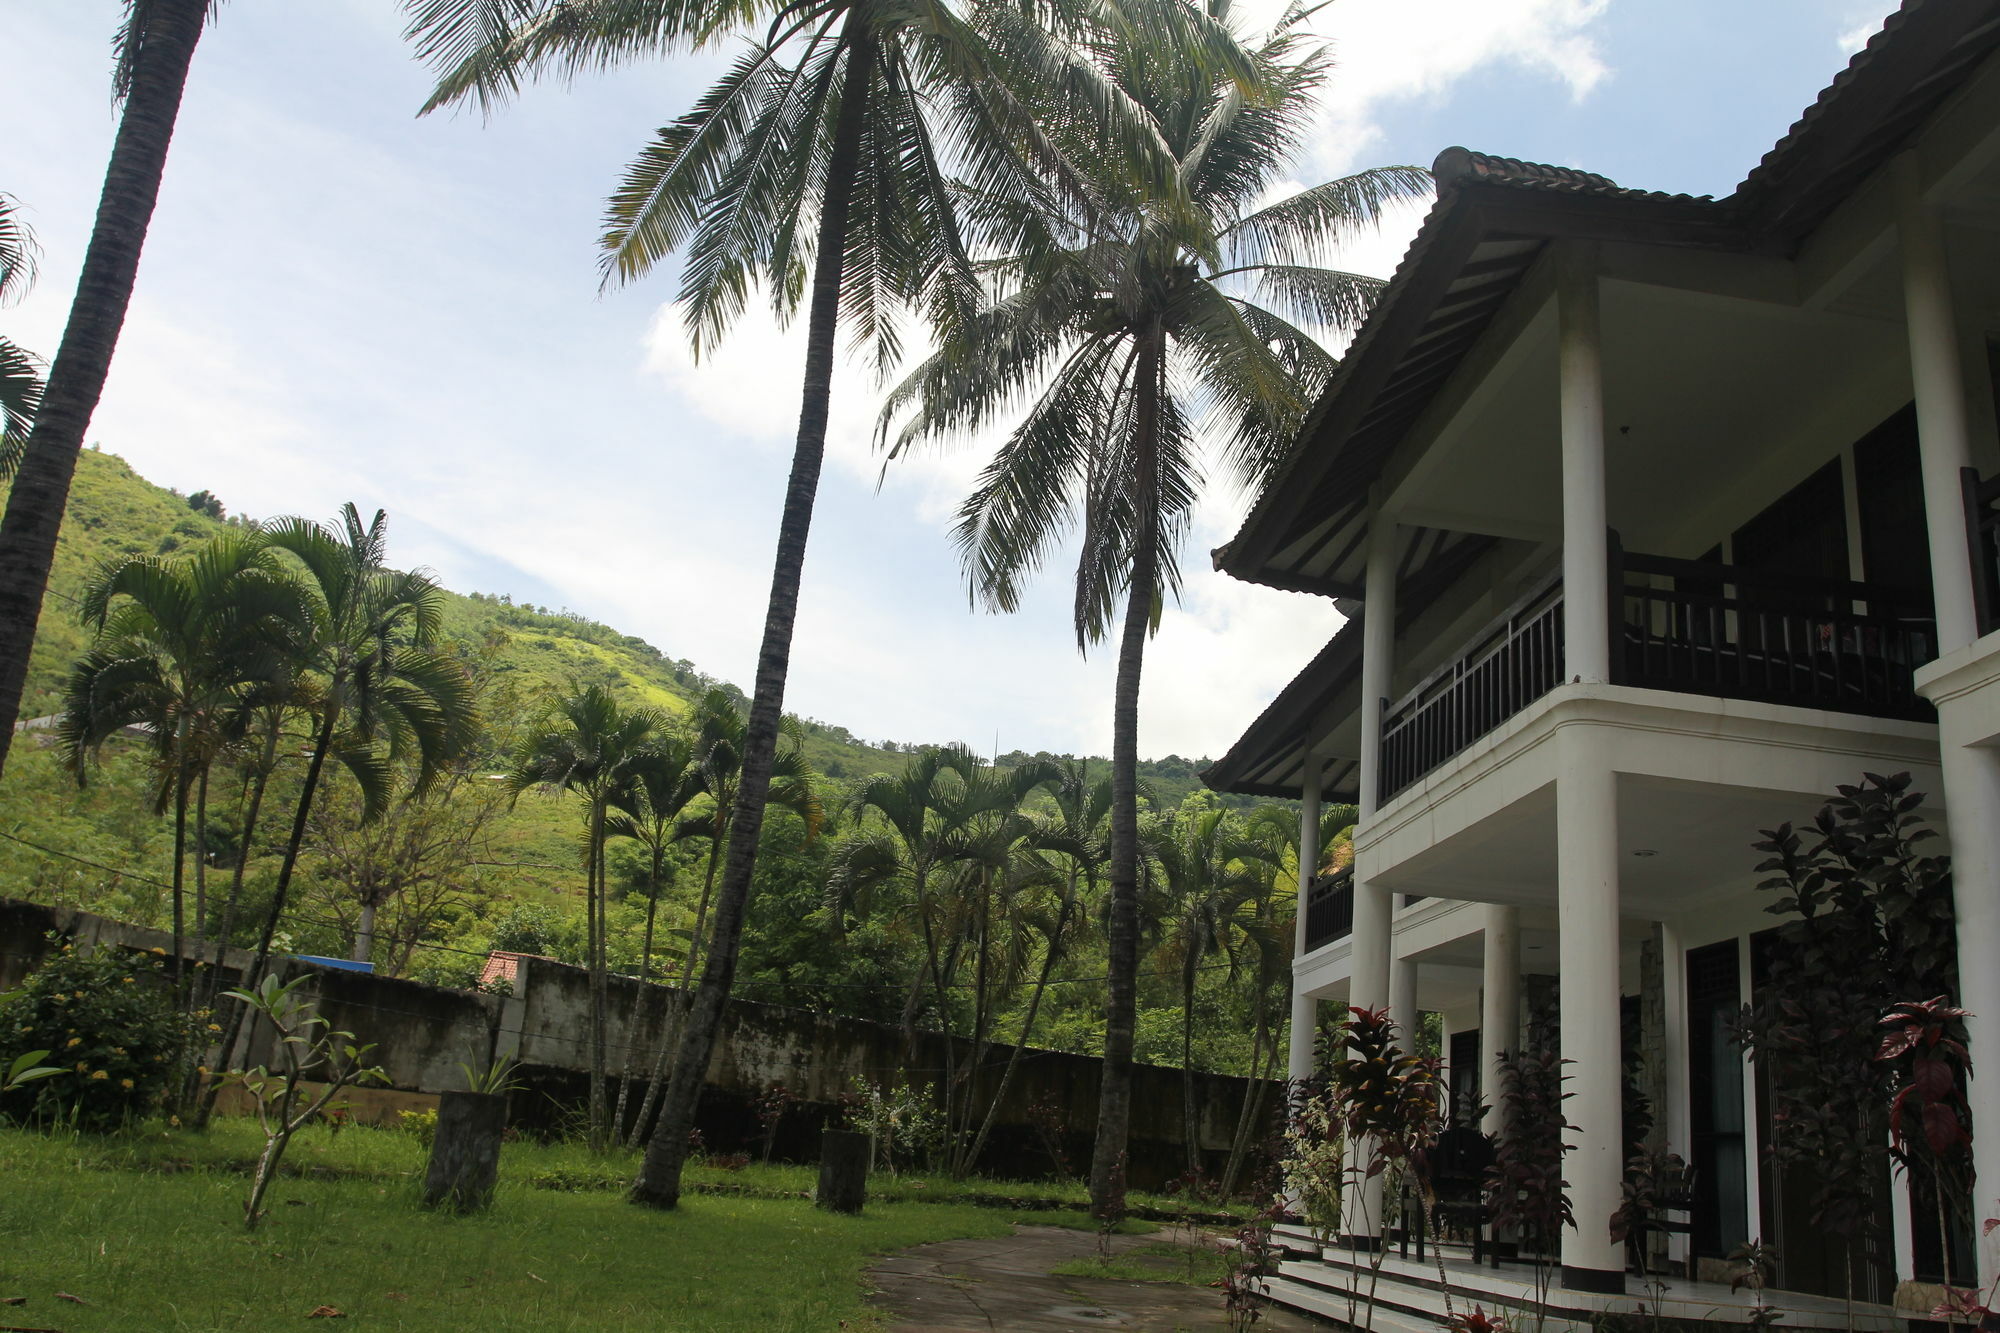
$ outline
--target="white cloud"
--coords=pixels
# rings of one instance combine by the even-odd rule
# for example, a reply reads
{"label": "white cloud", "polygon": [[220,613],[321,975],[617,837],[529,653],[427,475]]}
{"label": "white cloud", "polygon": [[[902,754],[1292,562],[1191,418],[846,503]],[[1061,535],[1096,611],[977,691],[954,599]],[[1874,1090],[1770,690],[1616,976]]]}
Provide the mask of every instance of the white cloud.
{"label": "white cloud", "polygon": [[1612,75],[1591,28],[1607,11],[1611,0],[1428,0],[1421,5],[1402,0],[1342,0],[1326,8],[1315,30],[1332,42],[1336,64],[1325,92],[1324,136],[1313,163],[1322,175],[1339,175],[1370,164],[1383,137],[1378,117],[1391,102],[1440,97],[1453,84],[1488,66],[1507,66],[1558,82],[1579,102]]}

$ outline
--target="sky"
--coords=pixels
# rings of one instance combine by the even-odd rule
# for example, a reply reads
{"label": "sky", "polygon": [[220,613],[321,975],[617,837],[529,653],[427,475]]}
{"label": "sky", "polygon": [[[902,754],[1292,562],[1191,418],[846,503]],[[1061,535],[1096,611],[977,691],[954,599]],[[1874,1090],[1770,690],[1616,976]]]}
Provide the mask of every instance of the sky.
{"label": "sky", "polygon": [[[392,564],[428,567],[451,589],[497,593],[598,619],[749,688],[797,411],[802,332],[751,313],[716,355],[692,361],[672,303],[673,269],[601,295],[594,251],[601,205],[625,163],[721,69],[722,54],[651,61],[568,85],[537,85],[494,115],[415,115],[431,83],[405,46],[394,0],[227,0],[197,53],[128,322],[89,439],[163,486],[215,492],[234,513],[331,517],[345,500],[390,514]],[[1333,0],[1314,20],[1336,58],[1319,129],[1292,176],[1299,187],[1369,166],[1428,162],[1448,145],[1588,169],[1640,188],[1726,195],[1879,25],[1892,0]],[[857,365],[841,370],[797,626],[787,707],[877,741],[966,741],[981,750],[1109,751],[1112,644],[1080,656],[1070,626],[1067,569],[1055,560],[1014,616],[973,610],[948,537],[952,512],[992,441],[882,467],[870,437],[880,386]],[[118,0],[0,0],[0,190],[17,197],[44,250],[38,288],[0,316],[0,332],[46,356],[57,346],[116,122],[108,75]],[[1140,754],[1219,756],[1340,624],[1329,601],[1245,585],[1210,571],[1207,551],[1230,538],[1251,499],[1215,483],[1203,499],[1183,559],[1187,586],[1148,650]],[[1335,262],[1386,278],[1422,216],[1412,208],[1355,241]],[[1237,16],[1251,28],[1279,7],[1253,0]]]}

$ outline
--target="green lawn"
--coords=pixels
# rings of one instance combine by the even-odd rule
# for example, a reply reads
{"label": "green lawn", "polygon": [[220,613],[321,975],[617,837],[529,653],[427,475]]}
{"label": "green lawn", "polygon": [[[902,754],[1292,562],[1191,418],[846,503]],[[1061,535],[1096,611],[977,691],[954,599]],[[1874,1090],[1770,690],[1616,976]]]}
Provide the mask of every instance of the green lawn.
{"label": "green lawn", "polygon": [[[158,1129],[101,1139],[0,1129],[0,1298],[27,1297],[24,1305],[0,1307],[0,1324],[88,1333],[98,1330],[262,1330],[289,1326],[323,1305],[342,1311],[346,1322],[326,1327],[413,1330],[815,1330],[871,1326],[861,1276],[873,1255],[935,1240],[1005,1234],[1014,1221],[1088,1223],[1078,1215],[1012,1213],[955,1203],[876,1201],[858,1219],[823,1214],[801,1200],[692,1195],[672,1214],[634,1209],[614,1191],[541,1189],[528,1183],[535,1175],[602,1165],[576,1147],[509,1144],[494,1209],[467,1219],[426,1213],[414,1201],[422,1148],[407,1134],[386,1130],[304,1131],[287,1162],[306,1171],[273,1184],[264,1226],[246,1234],[239,1219],[248,1181],[239,1166],[257,1144],[248,1124],[220,1121],[208,1135]],[[703,1181],[748,1174],[700,1171]]]}

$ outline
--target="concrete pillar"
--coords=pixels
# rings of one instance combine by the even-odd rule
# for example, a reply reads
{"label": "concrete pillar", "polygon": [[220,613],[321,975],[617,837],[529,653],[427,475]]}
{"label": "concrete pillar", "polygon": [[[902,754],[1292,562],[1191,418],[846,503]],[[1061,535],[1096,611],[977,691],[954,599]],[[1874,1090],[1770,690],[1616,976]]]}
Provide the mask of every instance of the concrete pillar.
{"label": "concrete pillar", "polygon": [[1623,1169],[1622,1134],[1619,904],[1616,781],[1603,746],[1587,733],[1562,738],[1557,793],[1560,1047],[1566,1065],[1571,1148],[1565,1167],[1576,1224],[1562,1237],[1563,1284],[1582,1291],[1623,1292],[1624,1249],[1610,1239],[1610,1218],[1620,1204]]}
{"label": "concrete pillar", "polygon": [[[1967,1023],[1969,1053],[1974,1074],[1967,1091],[1973,1118],[1974,1216],[1979,1285],[1988,1290],[2000,1275],[2000,1229],[1981,1235],[1977,1224],[2000,1211],[2000,961],[2000,848],[2000,751],[1985,745],[1952,744],[1951,712],[1941,710],[1941,730],[1947,738],[1940,755],[1951,820],[1950,834],[1956,919],[1960,1005],[1972,1014]],[[1969,699],[1958,707],[1973,707]]]}
{"label": "concrete pillar", "polygon": [[[1377,512],[1370,530],[1363,616],[1362,710],[1359,798],[1360,833],[1380,806],[1381,712],[1393,679],[1396,614],[1396,565],[1401,553],[1402,533],[1392,518]],[[1391,894],[1366,877],[1368,859],[1365,849],[1356,855],[1353,922],[1350,946],[1350,1005],[1371,1010],[1390,1004]],[[1382,1183],[1379,1175],[1347,1189],[1344,1229],[1358,1247],[1370,1247],[1381,1233]],[[1349,1145],[1349,1166],[1367,1159],[1366,1145]]]}
{"label": "concrete pillar", "polygon": [[[1661,923],[1658,936],[1662,960],[1662,1005],[1664,1020],[1663,1058],[1665,1094],[1659,1114],[1667,1150],[1678,1154],[1685,1160],[1692,1159],[1688,1016],[1685,950],[1678,927],[1670,923]],[[1688,1237],[1675,1232],[1668,1239],[1668,1257],[1675,1262],[1685,1262],[1689,1252]]]}
{"label": "concrete pillar", "polygon": [[1500,1097],[1502,1082],[1499,1070],[1502,1057],[1520,1052],[1520,948],[1518,907],[1490,905],[1485,908],[1480,1042],[1481,1088],[1487,1106],[1482,1123],[1484,1132],[1497,1136],[1505,1132],[1506,1120]]}
{"label": "concrete pillar", "polygon": [[1574,248],[1563,255],[1558,281],[1560,420],[1562,468],[1565,679],[1599,683],[1610,680],[1610,602],[1603,379],[1596,254],[1591,248]]}
{"label": "concrete pillar", "polygon": [[1950,282],[1942,220],[1938,210],[1923,198],[1919,166],[1913,153],[1905,151],[1893,164],[1913,388],[1918,420],[1921,464],[1940,656],[1962,647],[1977,638],[1971,563],[1959,470],[1972,464],[1965,375]]}
{"label": "concrete pillar", "polygon": [[1400,957],[1392,957],[1389,976],[1389,998],[1390,1016],[1399,1031],[1399,1043],[1405,1052],[1414,1051],[1416,1038],[1421,1028],[1421,1016],[1418,1007],[1418,964],[1413,960]]}
{"label": "concrete pillar", "polygon": [[[1308,752],[1303,763],[1299,842],[1297,904],[1295,924],[1295,960],[1303,959],[1307,951],[1307,904],[1319,857],[1319,827],[1321,796],[1320,762]],[[1302,991],[1296,968],[1293,976],[1287,1071],[1290,1080],[1304,1079],[1312,1074],[1317,1020],[1317,1001]]]}

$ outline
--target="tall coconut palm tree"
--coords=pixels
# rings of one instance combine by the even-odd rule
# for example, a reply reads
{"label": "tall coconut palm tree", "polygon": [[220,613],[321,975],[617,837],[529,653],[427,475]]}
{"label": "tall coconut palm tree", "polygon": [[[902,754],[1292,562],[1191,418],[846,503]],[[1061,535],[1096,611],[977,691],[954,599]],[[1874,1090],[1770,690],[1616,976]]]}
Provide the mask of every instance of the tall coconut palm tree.
{"label": "tall coconut palm tree", "polygon": [[[0,337],[0,480],[6,480],[17,465],[43,391],[39,362],[33,356],[8,339]],[[34,280],[38,249],[31,231],[16,217],[16,200],[0,193],[0,309],[17,302]]]}
{"label": "tall coconut palm tree", "polygon": [[85,588],[80,613],[96,640],[72,671],[65,692],[61,736],[77,781],[87,780],[89,762],[109,738],[129,728],[145,734],[159,775],[157,808],[174,816],[174,854],[171,878],[173,969],[179,977],[187,928],[185,881],[191,799],[196,860],[192,933],[204,939],[213,928],[206,891],[209,779],[214,766],[249,735],[260,711],[284,690],[290,673],[287,649],[307,613],[304,596],[259,533],[230,531],[218,534],[189,555],[175,557],[137,556],[107,564]]}
{"label": "tall coconut palm tree", "polygon": [[133,289],[141,251],[155,205],[190,63],[214,0],[125,0],[125,14],[115,39],[114,94],[124,106],[70,315],[18,461],[0,527],[0,773],[4,768],[27,676],[31,650],[78,454],[101,394]]}
{"label": "tall coconut palm tree", "polygon": [[838,327],[843,319],[884,367],[900,355],[899,315],[913,308],[939,328],[964,321],[978,293],[954,171],[993,200],[1025,200],[1041,181],[1056,181],[1081,200],[1090,184],[1058,154],[1019,89],[1052,90],[1115,137],[1127,160],[1163,168],[1155,130],[1068,40],[1036,19],[1079,28],[1087,15],[1125,21],[1136,10],[1206,59],[1248,78],[1248,66],[1227,34],[1181,0],[1124,0],[1123,7],[1071,0],[1031,8],[937,0],[797,0],[791,3],[703,4],[680,0],[405,0],[418,50],[443,73],[431,107],[471,98],[490,105],[536,73],[568,75],[761,27],[725,75],[639,155],[610,203],[603,243],[607,283],[631,282],[682,249],[681,300],[697,355],[716,342],[760,283],[783,315],[806,306],[805,373],[791,475],[786,488],[725,868],[706,968],[688,1016],[662,1119],[631,1197],[650,1206],[675,1206],[693,1116],[734,976],[779,730],[804,558],[824,452]]}
{"label": "tall coconut palm tree", "polygon": [[608,1145],[610,1128],[606,1090],[606,1040],[608,993],[606,938],[607,898],[604,859],[607,814],[614,798],[632,782],[657,746],[668,720],[659,710],[645,707],[626,709],[601,685],[591,684],[580,691],[553,700],[541,724],[529,730],[506,773],[508,786],[517,793],[536,786],[550,792],[577,793],[583,800],[590,1004],[589,1137],[594,1150]]}
{"label": "tall coconut palm tree", "polygon": [[1311,127],[1328,58],[1298,33],[1306,11],[1293,7],[1255,53],[1264,96],[1252,98],[1169,45],[1116,38],[1102,56],[1128,97],[1147,110],[1175,163],[1170,189],[1125,171],[1088,126],[1064,120],[1053,129],[1069,160],[1104,164],[1094,189],[1111,214],[1084,216],[1046,200],[1037,211],[1003,205],[1019,243],[990,269],[997,297],[891,394],[881,418],[891,458],[929,440],[976,435],[1013,406],[1028,405],[962,505],[955,536],[974,597],[996,612],[1016,609],[1022,584],[1074,530],[1080,538],[1072,618],[1080,649],[1105,640],[1120,616],[1113,718],[1110,936],[1103,1088],[1092,1168],[1092,1208],[1103,1217],[1122,1214],[1138,960],[1137,718],[1145,642],[1181,581],[1176,554],[1207,472],[1218,471],[1249,489],[1272,471],[1334,363],[1307,329],[1355,327],[1382,286],[1370,278],[1314,265],[1339,238],[1376,223],[1384,206],[1428,191],[1429,173],[1405,166],[1366,171],[1266,204]]}

